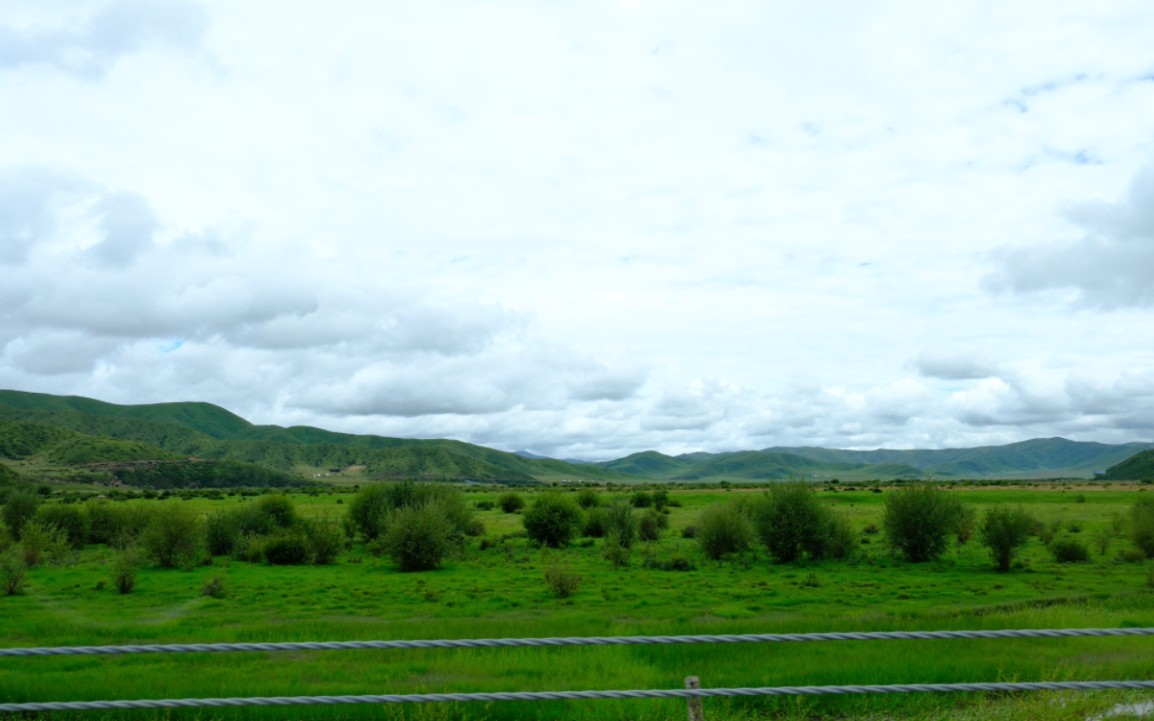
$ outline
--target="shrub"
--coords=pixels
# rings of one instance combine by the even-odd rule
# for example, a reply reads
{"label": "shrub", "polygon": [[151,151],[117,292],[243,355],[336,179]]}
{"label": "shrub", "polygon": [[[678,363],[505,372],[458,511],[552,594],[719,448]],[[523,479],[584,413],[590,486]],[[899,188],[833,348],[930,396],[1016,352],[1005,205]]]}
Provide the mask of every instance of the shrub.
{"label": "shrub", "polygon": [[656,509],[660,511],[664,510],[670,503],[669,493],[663,489],[652,492],[653,504]]}
{"label": "shrub", "polygon": [[111,504],[103,500],[96,500],[85,505],[85,513],[88,518],[89,538],[90,543],[102,543],[116,548],[123,549],[136,543],[151,518],[150,509],[141,504]]}
{"label": "shrub", "polygon": [[664,515],[651,508],[643,514],[639,520],[637,530],[640,540],[648,542],[658,541],[662,527],[662,522],[668,523]]}
{"label": "shrub", "polygon": [[272,565],[300,565],[308,562],[309,552],[309,540],[301,530],[291,530],[280,534],[276,534],[265,539],[263,545],[263,552],[265,561]]}
{"label": "shrub", "polygon": [[571,568],[556,561],[549,561],[544,570],[545,583],[556,597],[563,598],[569,597],[578,589],[581,579]]}
{"label": "shrub", "polygon": [[710,559],[718,560],[727,555],[744,551],[749,548],[754,536],[753,526],[745,512],[734,503],[709,505],[701,511],[695,525],[695,536],[702,550]]}
{"label": "shrub", "polygon": [[750,504],[750,512],[758,537],[778,563],[789,563],[805,555],[816,560],[825,557],[834,529],[834,519],[832,513],[822,505],[810,485],[803,482],[773,484],[768,494]]}
{"label": "shrub", "polygon": [[215,574],[202,586],[201,593],[204,596],[216,599],[223,599],[227,597],[228,593],[225,577],[221,574]]}
{"label": "shrub", "polygon": [[962,505],[958,518],[957,528],[955,530],[956,538],[959,545],[964,545],[969,541],[973,534],[976,527],[976,514],[973,508]]}
{"label": "shrub", "polygon": [[634,515],[632,509],[628,504],[619,501],[598,510],[603,520],[605,537],[615,536],[618,542],[627,549],[631,548],[638,536],[639,526],[638,521]]}
{"label": "shrub", "polygon": [[587,510],[599,506],[601,502],[600,494],[591,489],[583,489],[578,493],[577,502],[580,507]]}
{"label": "shrub", "polygon": [[602,556],[615,568],[619,568],[629,564],[631,553],[631,548],[623,543],[617,531],[606,534],[604,543],[602,549]]}
{"label": "shrub", "polygon": [[347,515],[351,527],[361,534],[365,541],[372,541],[378,538],[384,531],[385,514],[392,508],[388,494],[386,484],[374,484],[362,488],[354,497],[349,504]]}
{"label": "shrub", "polygon": [[382,549],[399,567],[404,572],[431,570],[440,567],[445,557],[454,547],[454,530],[443,508],[437,503],[429,503],[419,507],[402,507],[392,512],[388,521],[388,529],[381,540]]}
{"label": "shrub", "polygon": [[185,567],[193,563],[199,551],[201,538],[201,527],[197,515],[186,505],[170,501],[161,504],[152,510],[151,518],[140,539],[142,547],[147,555],[161,568]]}
{"label": "shrub", "polygon": [[936,559],[945,551],[947,535],[955,532],[963,514],[962,504],[944,490],[928,484],[921,484],[900,489],[887,495],[884,506],[882,524],[888,542],[893,549],[912,562],[923,562]]}
{"label": "shrub", "polygon": [[450,540],[454,546],[462,544],[465,536],[476,536],[484,534],[484,526],[473,516],[473,510],[459,490],[447,485],[404,482],[369,486],[361,490],[350,505],[347,518],[349,526],[359,531],[364,539],[370,543],[387,533],[390,520],[401,509],[437,505],[449,525]]}
{"label": "shrub", "polygon": [[271,523],[282,529],[287,529],[293,527],[298,519],[292,500],[284,495],[276,494],[261,497],[256,504],[259,511],[269,519]]}
{"label": "shrub", "polygon": [[980,529],[981,542],[988,547],[998,571],[1005,571],[1009,569],[1016,549],[1025,544],[1036,521],[1022,508],[993,507],[987,510]]}
{"label": "shrub", "polygon": [[40,504],[40,499],[32,493],[21,491],[16,491],[9,493],[3,508],[3,519],[14,540],[21,540],[24,526],[33,519]]}
{"label": "shrub", "polygon": [[129,547],[118,553],[114,560],[111,568],[113,584],[120,595],[130,594],[135,588],[137,579],[137,570],[139,562],[139,555],[136,547]]}
{"label": "shrub", "polygon": [[1154,556],[1154,499],[1148,498],[1140,498],[1131,509],[1131,519],[1130,527],[1132,540],[1136,548],[1149,558]]}
{"label": "shrub", "polygon": [[519,494],[512,492],[508,492],[503,494],[498,498],[497,505],[501,508],[502,512],[509,514],[515,513],[521,511],[525,506],[525,501]]}
{"label": "shrub", "polygon": [[88,520],[82,509],[74,505],[53,504],[41,506],[36,513],[35,518],[45,525],[55,527],[63,532],[68,544],[74,549],[81,550],[88,541]]}
{"label": "shrub", "polygon": [[660,560],[653,556],[647,556],[643,564],[645,568],[666,571],[692,571],[696,568],[692,561],[687,557],[683,555],[676,555],[667,560]]}
{"label": "shrub", "polygon": [[37,520],[33,520],[24,525],[20,545],[24,561],[28,567],[37,567],[47,560],[55,563],[61,561],[65,556],[70,548],[65,533],[54,526],[47,525]]}
{"label": "shrub", "polygon": [[653,504],[653,498],[651,494],[641,491],[637,491],[631,497],[631,504],[637,508],[650,508]]}
{"label": "shrub", "polygon": [[1090,556],[1089,551],[1085,545],[1076,539],[1067,538],[1056,540],[1049,548],[1055,561],[1059,563],[1069,563],[1086,562],[1090,560]]}
{"label": "shrub", "polygon": [[475,502],[474,506],[479,510],[488,511],[494,509],[496,506],[495,502],[491,500],[483,500]]}
{"label": "shrub", "polygon": [[529,538],[542,546],[556,548],[568,545],[581,522],[581,513],[575,504],[566,497],[558,493],[546,493],[537,497],[523,516],[523,524]]}
{"label": "shrub", "polygon": [[310,555],[314,564],[319,565],[329,565],[334,563],[344,544],[344,536],[338,523],[330,518],[320,518],[302,524],[308,539]]}
{"label": "shrub", "polygon": [[585,521],[582,527],[581,536],[588,538],[603,538],[606,534],[606,508],[602,507],[596,507],[589,510],[585,516]]}
{"label": "shrub", "polygon": [[9,596],[22,595],[25,590],[27,567],[20,548],[15,546],[0,554],[0,582],[3,586],[5,595]]}
{"label": "shrub", "polygon": [[208,553],[213,556],[229,555],[233,553],[243,535],[238,520],[237,514],[230,512],[217,512],[209,516],[205,522],[205,540]]}

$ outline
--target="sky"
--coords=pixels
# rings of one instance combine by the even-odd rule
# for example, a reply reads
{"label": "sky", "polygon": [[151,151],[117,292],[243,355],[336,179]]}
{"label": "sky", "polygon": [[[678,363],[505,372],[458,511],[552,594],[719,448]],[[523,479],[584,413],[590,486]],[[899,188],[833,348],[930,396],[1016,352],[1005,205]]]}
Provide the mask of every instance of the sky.
{"label": "sky", "polygon": [[927,3],[910,1],[694,2],[687,0],[467,1],[0,0],[0,388],[91,397],[115,403],[208,401],[259,423],[416,438],[442,437],[563,458],[604,460],[651,448],[670,454],[804,445],[854,449],[968,447],[1054,436],[1111,443],[1154,440],[1154,9],[1147,0]]}

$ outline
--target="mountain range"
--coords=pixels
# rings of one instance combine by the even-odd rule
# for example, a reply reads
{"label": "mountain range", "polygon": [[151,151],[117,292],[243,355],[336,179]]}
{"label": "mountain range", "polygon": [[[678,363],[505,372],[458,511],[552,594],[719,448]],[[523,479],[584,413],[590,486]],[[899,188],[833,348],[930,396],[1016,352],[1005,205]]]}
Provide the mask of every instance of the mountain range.
{"label": "mountain range", "polygon": [[131,485],[268,485],[380,479],[462,480],[528,483],[574,480],[629,482],[741,482],[790,479],[861,481],[903,478],[976,479],[999,478],[1089,478],[1101,470],[1111,477],[1147,478],[1154,475],[1154,443],[1103,444],[1055,438],[1035,439],[1007,445],[960,449],[855,451],[808,447],[780,447],[725,453],[695,453],[672,456],[649,450],[602,463],[562,461],[525,452],[511,453],[453,440],[396,438],[339,433],[311,427],[255,425],[219,406],[200,402],[121,405],[80,397],[0,390],[0,485],[15,474],[26,479],[114,480]]}

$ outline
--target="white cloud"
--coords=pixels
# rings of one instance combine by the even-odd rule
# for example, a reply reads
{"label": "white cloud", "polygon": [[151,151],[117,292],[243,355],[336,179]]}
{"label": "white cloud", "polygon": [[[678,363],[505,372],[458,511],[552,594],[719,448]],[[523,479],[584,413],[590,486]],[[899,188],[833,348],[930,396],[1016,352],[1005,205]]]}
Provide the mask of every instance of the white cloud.
{"label": "white cloud", "polygon": [[1154,155],[1154,71],[1148,49],[1154,13],[1142,4],[990,4],[912,9],[905,3],[792,7],[748,2],[717,8],[686,2],[585,5],[396,5],[341,0],[324,8],[288,1],[274,13],[248,3],[70,0],[57,9],[21,0],[6,5],[0,31],[0,96],[12,111],[0,114],[0,386],[91,395],[119,402],[207,399],[264,423],[300,423],[401,436],[444,436],[559,455],[605,458],[647,448],[676,452],[806,444],[856,447],[969,445],[1067,433],[1083,439],[1129,440],[1153,434],[1148,378],[1135,370],[1150,367],[1151,179],[1136,166]]}
{"label": "white cloud", "polygon": [[194,52],[199,46],[208,20],[200,4],[186,0],[117,0],[104,3],[55,3],[47,14],[39,3],[16,3],[14,8],[6,8],[8,22],[0,26],[0,70],[27,67],[47,67],[86,78],[98,78],[104,75],[118,59],[152,45],[167,46]]}
{"label": "white cloud", "polygon": [[1149,281],[1154,275],[1154,165],[1135,175],[1125,198],[1115,203],[1092,203],[1075,207],[1069,213],[1070,218],[1087,232],[1083,238],[1074,242],[1009,249],[999,254],[1000,270],[985,282],[994,291],[1030,292],[1068,289],[1076,292],[1078,305],[1101,309],[1154,306],[1154,285]]}

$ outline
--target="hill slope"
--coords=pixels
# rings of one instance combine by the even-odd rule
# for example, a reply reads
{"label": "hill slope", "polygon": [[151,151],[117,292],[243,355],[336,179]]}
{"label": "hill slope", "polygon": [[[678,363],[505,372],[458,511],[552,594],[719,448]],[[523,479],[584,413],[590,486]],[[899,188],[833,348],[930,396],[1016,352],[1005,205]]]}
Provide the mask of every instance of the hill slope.
{"label": "hill slope", "polygon": [[624,479],[625,475],[594,466],[578,466],[550,459],[533,459],[452,440],[415,440],[339,433],[311,427],[256,426],[230,412],[207,403],[168,403],[144,405],[118,405],[90,399],[0,390],[0,420],[8,430],[0,429],[0,457],[10,448],[9,458],[37,456],[43,462],[74,465],[114,461],[167,460],[190,457],[255,465],[282,473],[302,474],[304,469],[332,469],[361,468],[368,479],[468,480],[531,482],[543,479],[567,478]]}
{"label": "hill slope", "polygon": [[1145,450],[1107,469],[1105,475],[1108,480],[1154,480],[1154,450]]}
{"label": "hill slope", "polygon": [[275,473],[270,478],[304,477],[353,468],[364,479],[395,479],[524,482],[563,480],[665,481],[763,481],[793,478],[858,480],[905,478],[1005,478],[1086,477],[1103,468],[1150,477],[1153,473],[1122,464],[1130,457],[1154,447],[1150,442],[1115,445],[1076,442],[1061,438],[1038,439],[1000,446],[956,449],[855,451],[805,447],[781,447],[730,453],[691,453],[673,457],[649,450],[606,462],[580,464],[501,451],[448,439],[408,439],[340,433],[317,428],[257,425],[209,403],[113,404],[87,398],[0,390],[0,458],[33,460],[40,464],[85,468],[98,464],[135,464],[132,477],[156,479],[162,464],[195,459],[242,465],[222,465],[212,472],[195,466],[173,474],[205,477],[199,482],[211,482],[220,469],[232,468],[231,474],[263,478],[252,466]]}

